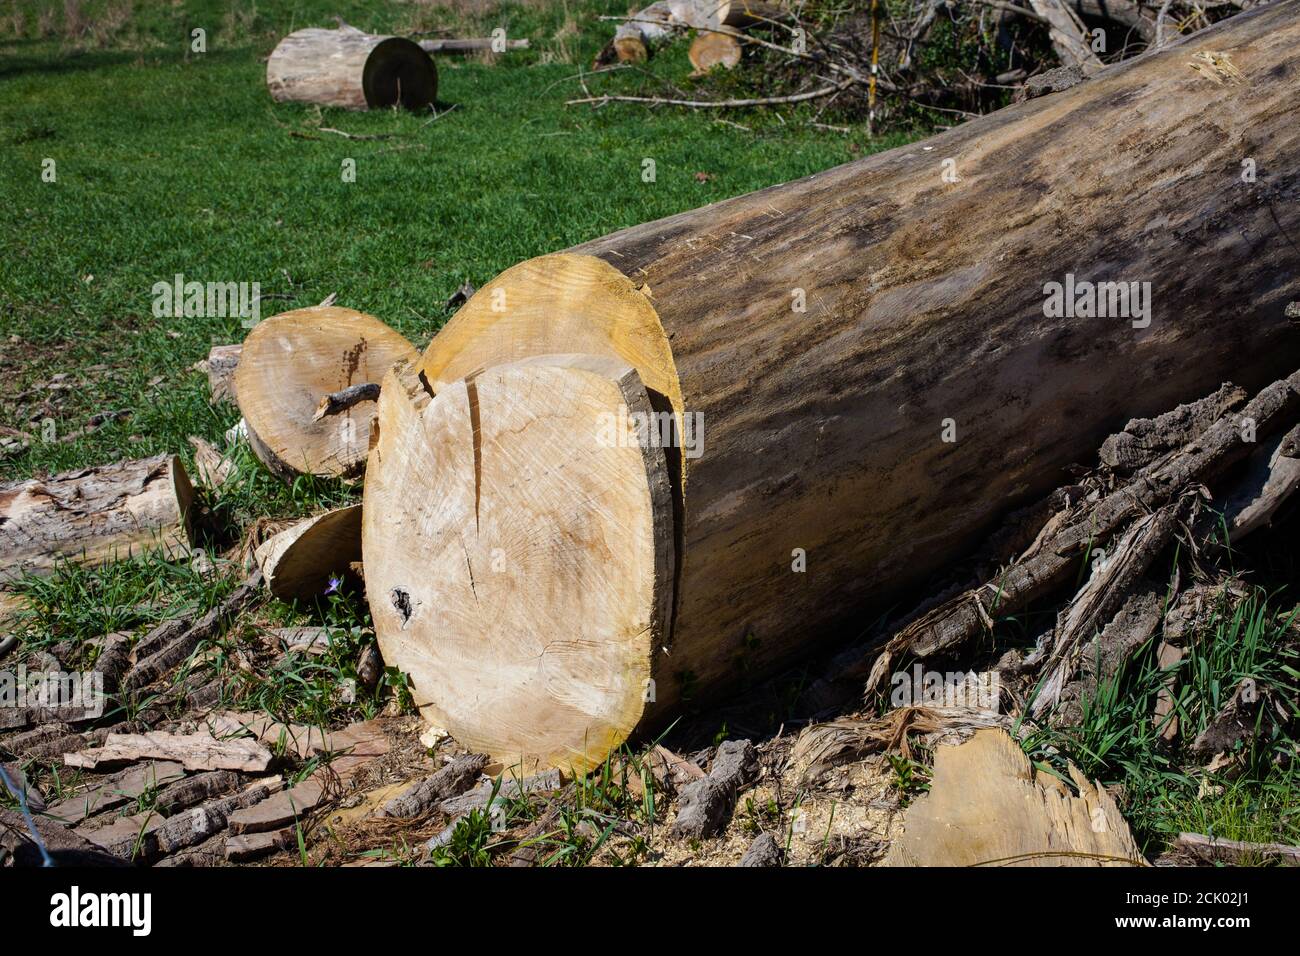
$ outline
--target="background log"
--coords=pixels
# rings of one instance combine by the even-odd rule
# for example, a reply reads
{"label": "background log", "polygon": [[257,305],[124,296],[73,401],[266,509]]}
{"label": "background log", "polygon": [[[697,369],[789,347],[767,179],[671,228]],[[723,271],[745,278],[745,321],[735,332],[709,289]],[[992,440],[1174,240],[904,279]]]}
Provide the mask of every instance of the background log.
{"label": "background log", "polygon": [[[428,39],[417,41],[420,48],[429,53],[461,53],[491,51],[493,47],[494,39],[490,37],[484,38],[462,38]],[[512,50],[529,49],[530,41],[526,38],[521,39],[506,39],[505,44],[505,50]]]}
{"label": "background log", "polygon": [[[1107,68],[1074,88],[1002,110],[933,138],[796,181],[638,227],[511,268],[478,292],[432,342],[419,366],[435,396],[476,372],[533,355],[578,352],[622,358],[682,424],[703,422],[703,446],[665,452],[674,482],[676,571],[671,626],[653,637],[656,698],[645,702],[642,721],[656,722],[687,697],[697,700],[805,654],[818,640],[859,632],[872,604],[892,598],[974,547],[1003,512],[1053,487],[1068,464],[1091,457],[1102,439],[1125,422],[1199,397],[1227,378],[1255,388],[1296,364],[1295,330],[1283,311],[1300,289],[1300,250],[1285,237],[1300,233],[1300,129],[1289,119],[1300,106],[1300,85],[1283,81],[1300,67],[1300,9],[1284,3],[1247,12],[1162,51]],[[1148,312],[1059,315],[1049,305],[1050,282],[1149,282]],[[370,538],[364,546],[377,634],[390,662],[426,628],[427,603],[398,620],[381,596],[399,583],[370,575]],[[493,609],[467,607],[468,590],[437,612],[477,619],[481,639],[460,668],[504,673]],[[492,733],[489,713],[443,711],[446,728]],[[1241,74],[1215,80],[1189,67],[1207,50]],[[497,754],[519,743],[504,736],[478,745]],[[622,674],[605,675],[630,696],[644,692]],[[1115,138],[1094,135],[1101,115],[1115,118]],[[509,677],[519,698],[546,684]],[[545,721],[550,697],[533,697],[535,722]],[[535,549],[564,544],[539,526]],[[1247,151],[1259,174],[1250,184],[1240,174]],[[381,427],[377,453],[397,437]],[[568,586],[542,575],[530,587]],[[575,764],[587,752],[574,740]]]}
{"label": "background log", "polygon": [[0,581],[13,581],[26,573],[47,574],[61,559],[96,566],[156,548],[171,556],[186,554],[190,545],[189,512],[194,492],[181,461],[174,454],[65,472],[46,479],[33,479],[0,486]]}
{"label": "background log", "polygon": [[742,52],[740,41],[734,36],[720,32],[702,32],[695,37],[688,51],[688,58],[693,67],[700,72],[706,72],[718,65],[729,71],[740,63]]}
{"label": "background log", "polygon": [[276,101],[296,101],[361,110],[399,105],[412,110],[423,110],[435,102],[437,90],[437,71],[431,58],[416,42],[400,37],[370,35],[346,25],[337,30],[309,28],[287,35],[274,49],[267,61],[267,87]]}

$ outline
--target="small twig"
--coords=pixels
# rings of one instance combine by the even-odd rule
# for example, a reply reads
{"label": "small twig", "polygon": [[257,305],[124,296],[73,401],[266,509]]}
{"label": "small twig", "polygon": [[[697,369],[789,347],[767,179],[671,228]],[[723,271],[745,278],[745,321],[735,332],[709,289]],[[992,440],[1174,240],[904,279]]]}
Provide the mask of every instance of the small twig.
{"label": "small twig", "polygon": [[683,100],[652,97],[619,96],[611,95],[597,96],[566,101],[566,105],[589,103],[604,105],[609,102],[633,102],[657,105],[672,105],[696,108],[740,108],[801,102],[834,94],[855,81],[849,81],[842,84],[803,93],[784,96],[747,99],[737,99],[713,101],[699,100]]}
{"label": "small twig", "polygon": [[1050,24],[1049,20],[1035,11],[1001,0],[967,0],[973,4],[1011,13],[1042,23]]}
{"label": "small twig", "polygon": [[411,135],[408,133],[366,134],[355,134],[334,128],[326,127],[317,127],[318,132],[335,134],[351,140],[385,140],[400,136]]}
{"label": "small twig", "polygon": [[380,385],[376,383],[359,383],[336,392],[330,393],[323,397],[313,416],[312,421],[318,421],[328,415],[336,415],[363,401],[373,401],[377,399],[380,393]]}
{"label": "small twig", "polygon": [[1158,12],[1156,22],[1156,33],[1154,46],[1158,49],[1164,45],[1165,41],[1164,33],[1165,29],[1165,20],[1173,0],[1164,0]]}

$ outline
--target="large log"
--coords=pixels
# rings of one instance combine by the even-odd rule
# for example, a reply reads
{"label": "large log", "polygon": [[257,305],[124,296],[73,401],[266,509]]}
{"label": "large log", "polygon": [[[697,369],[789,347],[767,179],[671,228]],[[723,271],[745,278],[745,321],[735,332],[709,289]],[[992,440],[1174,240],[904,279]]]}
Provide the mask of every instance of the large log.
{"label": "large log", "polygon": [[194,491],[182,463],[175,455],[160,455],[149,459],[133,460],[65,472],[46,479],[32,479],[0,486],[0,581],[12,581],[27,573],[48,574],[60,560],[97,565],[157,549],[172,557],[188,553],[190,545],[189,513]]}
{"label": "large log", "polygon": [[[819,640],[860,631],[869,611],[973,548],[1004,511],[1047,490],[1123,423],[1201,396],[1227,378],[1254,388],[1296,364],[1295,328],[1283,312],[1300,287],[1300,164],[1299,6],[1288,1],[1245,13],[1169,48],[1108,68],[1070,90],[1010,107],[930,139],[783,185],[631,229],[511,268],[478,292],[431,343],[418,368],[426,407],[384,390],[366,490],[363,546],[373,618],[385,660],[415,675],[415,692],[429,719],[495,757],[546,754],[556,763],[588,766],[618,734],[669,716],[685,697],[715,693],[804,654]],[[589,535],[611,519],[600,496],[575,509],[592,480],[582,470],[597,457],[590,423],[618,400],[607,390],[551,449],[552,471],[528,467],[527,500],[563,502],[553,514],[521,509],[481,524],[489,474],[503,475],[538,449],[504,434],[472,387],[489,369],[555,352],[608,356],[633,367],[649,401],[684,425],[703,423],[703,445],[664,452],[675,503],[670,557],[652,509],[628,519],[630,534]],[[676,568],[651,591],[596,589],[616,601],[628,631],[615,636],[594,613],[585,568],[599,539],[611,566]],[[1104,294],[1101,310],[1055,311],[1056,292],[1078,280],[1150,283],[1126,315]],[[557,382],[492,400],[522,422],[565,406]],[[649,451],[642,471],[620,459],[621,498],[652,502]],[[563,758],[548,724],[585,708],[592,733],[571,735]],[[470,505],[434,509],[440,495],[470,494]],[[1216,81],[1192,64],[1234,64]],[[418,429],[453,448],[422,450]],[[476,694],[443,693],[453,682],[474,683]],[[591,639],[585,661],[564,649]],[[1242,181],[1244,159],[1252,159],[1256,181]],[[492,507],[505,508],[505,486],[492,493]],[[671,590],[669,621],[655,614]],[[622,657],[602,642],[623,640]]]}
{"label": "large log", "polygon": [[337,30],[310,28],[290,33],[275,47],[267,61],[267,87],[276,101],[298,101],[358,110],[381,108],[398,104],[410,110],[423,110],[436,101],[437,73],[431,57],[418,44],[406,38],[368,34],[345,25]]}

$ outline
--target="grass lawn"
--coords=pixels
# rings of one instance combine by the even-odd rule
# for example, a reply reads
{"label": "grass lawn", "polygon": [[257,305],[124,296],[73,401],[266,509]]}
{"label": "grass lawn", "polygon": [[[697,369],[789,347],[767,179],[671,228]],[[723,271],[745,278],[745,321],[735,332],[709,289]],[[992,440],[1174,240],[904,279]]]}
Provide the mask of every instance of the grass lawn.
{"label": "grass lawn", "polygon": [[[76,430],[95,412],[128,408],[133,414],[81,441],[44,443],[0,463],[0,479],[173,450],[188,454],[187,435],[217,439],[237,418],[233,408],[212,409],[202,377],[187,371],[215,343],[241,340],[239,320],[154,318],[152,286],[181,272],[187,280],[261,283],[263,317],[338,295],[337,303],[374,314],[422,346],[450,315],[443,302],[465,279],[479,285],[514,263],[625,227],[815,172],[886,144],[809,126],[810,109],[737,117],[750,131],[715,121],[712,115],[617,104],[598,111],[564,102],[584,94],[576,79],[613,28],[595,15],[622,11],[619,2],[475,4],[476,16],[410,3],[310,1],[232,15],[240,4],[189,2],[137,9],[112,36],[35,39],[38,4],[25,4],[25,36],[14,40],[12,19],[0,17],[0,206],[6,210],[0,295],[0,424],[27,430],[52,417],[58,435]],[[378,32],[443,25],[485,36],[495,23],[532,40],[532,49],[503,56],[495,63],[440,57],[440,118],[390,112],[359,114],[272,102],[264,86],[264,59],[279,37],[297,25],[332,25],[331,13]],[[681,84],[690,68],[681,48],[656,59],[655,67]],[[653,77],[597,77],[593,89],[654,85]],[[207,26],[207,53],[190,53],[189,26]],[[352,140],[315,130],[321,126],[392,139]],[[59,373],[69,374],[63,391],[30,390]],[[57,182],[41,181],[45,159],[54,159]],[[646,158],[656,161],[655,182],[641,179]],[[88,19],[119,4],[85,4]],[[355,182],[342,181],[346,159],[355,160]]]}

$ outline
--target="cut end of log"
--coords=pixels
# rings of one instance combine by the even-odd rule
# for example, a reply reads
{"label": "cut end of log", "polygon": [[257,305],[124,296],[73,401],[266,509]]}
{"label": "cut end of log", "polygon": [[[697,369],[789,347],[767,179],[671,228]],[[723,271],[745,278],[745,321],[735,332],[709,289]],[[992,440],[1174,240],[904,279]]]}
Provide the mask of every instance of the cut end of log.
{"label": "cut end of log", "polygon": [[667,398],[680,419],[682,408],[681,389],[668,338],[648,295],[614,267],[594,256],[561,253],[538,257],[511,267],[476,292],[430,343],[417,369],[438,393],[441,383],[450,383],[491,366],[549,354],[585,354],[619,359],[637,370],[646,389]]}
{"label": "cut end of log", "polygon": [[378,382],[395,361],[411,359],[417,353],[405,338],[373,317],[349,309],[334,306],[309,308],[277,315],[258,324],[247,336],[236,372],[236,390],[240,409],[247,423],[249,443],[257,457],[275,473],[289,480],[303,473],[331,477],[355,477],[363,470],[375,405],[365,401],[349,405],[333,415],[315,416],[322,400],[360,384]]}
{"label": "cut end of log", "polygon": [[633,436],[613,430],[631,413],[651,411],[650,398],[635,371],[625,363],[598,357],[563,355],[495,367],[429,394],[411,368],[397,368],[386,378],[379,401],[378,438],[368,466],[363,521],[368,595],[383,658],[411,676],[416,701],[429,723],[448,729],[462,745],[524,769],[556,766],[584,773],[628,737],[652,699],[652,662],[667,640],[674,564],[671,493],[664,449],[640,447]]}
{"label": "cut end of log", "polygon": [[648,59],[649,53],[647,46],[639,36],[626,36],[616,38],[613,43],[618,62],[644,62]]}
{"label": "cut end of log", "polygon": [[376,44],[366,61],[362,77],[362,89],[369,109],[383,108],[396,105],[412,111],[425,109],[435,102],[437,89],[437,76],[436,69],[430,56],[411,40],[399,37],[389,37]]}
{"label": "cut end of log", "polygon": [[727,70],[733,69],[741,62],[742,50],[740,42],[733,36],[718,32],[705,32],[696,36],[689,49],[688,54],[689,61],[698,73],[705,73],[717,66]]}

